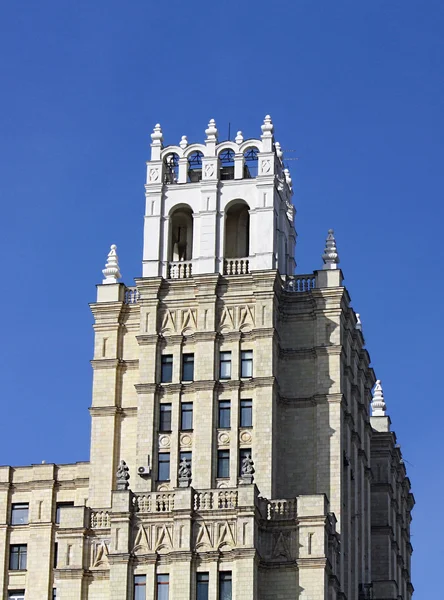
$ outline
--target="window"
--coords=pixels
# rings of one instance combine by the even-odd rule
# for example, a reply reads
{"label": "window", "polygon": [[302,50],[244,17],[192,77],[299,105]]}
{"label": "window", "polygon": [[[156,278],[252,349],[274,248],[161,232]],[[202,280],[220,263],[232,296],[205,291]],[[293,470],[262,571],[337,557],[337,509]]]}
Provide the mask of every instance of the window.
{"label": "window", "polygon": [[158,457],[158,481],[170,481],[170,453],[160,453]]}
{"label": "window", "polygon": [[181,430],[184,431],[193,429],[193,402],[186,402],[181,404]]}
{"label": "window", "polygon": [[52,600],[57,600],[57,589],[55,588],[53,588],[52,593]]}
{"label": "window", "polygon": [[231,379],[231,352],[220,352],[220,379]]}
{"label": "window", "polygon": [[12,505],[11,514],[11,525],[24,525],[28,524],[29,512],[29,503],[17,503]]}
{"label": "window", "polygon": [[241,400],[240,405],[240,427],[252,427],[252,399],[247,399],[245,400]]}
{"label": "window", "polygon": [[241,351],[241,378],[251,378],[253,375],[253,353],[252,349],[247,351]]}
{"label": "window", "polygon": [[232,573],[228,571],[219,572],[219,600],[232,600]]}
{"label": "window", "polygon": [[231,414],[231,404],[230,400],[220,400],[219,403],[218,426],[220,428],[230,428]]}
{"label": "window", "polygon": [[240,449],[239,454],[239,476],[242,476],[242,468],[243,462],[245,458],[250,457],[251,459],[251,453],[252,455],[251,449]]}
{"label": "window", "polygon": [[66,508],[72,507],[74,506],[74,502],[58,502],[56,506],[56,524],[60,524],[61,516],[61,512]]}
{"label": "window", "polygon": [[159,574],[157,576],[157,595],[156,600],[168,600],[169,594],[169,575]]}
{"label": "window", "polygon": [[171,404],[160,404],[160,418],[159,431],[164,432],[171,431]]}
{"label": "window", "polygon": [[218,453],[217,478],[228,478],[230,473],[230,454],[228,450],[219,450]]}
{"label": "window", "polygon": [[58,542],[55,542],[54,545],[53,565],[53,568],[57,568],[58,558]]}
{"label": "window", "polygon": [[24,600],[25,598],[25,590],[12,590],[8,591],[8,600]]}
{"label": "window", "polygon": [[182,359],[182,381],[186,382],[194,380],[194,354],[183,354]]}
{"label": "window", "polygon": [[168,383],[172,382],[173,368],[173,355],[161,355],[161,383]]}
{"label": "window", "polygon": [[9,570],[26,570],[27,566],[27,544],[21,544],[17,545],[10,545],[10,559]]}
{"label": "window", "polygon": [[208,571],[203,573],[197,573],[196,578],[196,588],[197,592],[196,595],[196,600],[208,600],[209,596],[209,575]]}
{"label": "window", "polygon": [[146,600],[146,575],[134,575],[134,600]]}

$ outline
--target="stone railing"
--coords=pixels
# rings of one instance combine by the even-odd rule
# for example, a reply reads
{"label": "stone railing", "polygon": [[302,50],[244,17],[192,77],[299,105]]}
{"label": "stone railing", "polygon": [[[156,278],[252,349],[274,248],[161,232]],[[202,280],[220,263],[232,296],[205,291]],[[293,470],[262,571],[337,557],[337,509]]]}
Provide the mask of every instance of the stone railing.
{"label": "stone railing", "polygon": [[136,304],[139,300],[140,296],[139,292],[136,287],[127,287],[125,290],[124,303],[127,304]]}
{"label": "stone railing", "polygon": [[249,258],[229,258],[224,260],[224,275],[243,275],[249,273]]}
{"label": "stone railing", "polygon": [[168,267],[168,279],[186,279],[192,277],[192,261],[177,261],[175,262],[169,262]]}
{"label": "stone railing", "polygon": [[290,292],[307,292],[312,290],[316,288],[316,277],[313,275],[295,275],[287,277],[284,286],[284,290]]}
{"label": "stone railing", "polygon": [[92,511],[90,514],[90,526],[92,529],[105,528],[110,528],[110,517],[108,511]]}
{"label": "stone railing", "polygon": [[196,491],[194,495],[194,501],[193,505],[195,511],[205,510],[232,509],[236,509],[238,505],[238,492],[235,490],[222,490],[218,491],[208,491],[200,492]]}
{"label": "stone railing", "polygon": [[144,512],[153,513],[164,513],[174,511],[174,503],[175,493],[164,492],[166,493],[156,493],[136,495],[133,499],[133,504],[136,511],[146,513]]}
{"label": "stone railing", "polygon": [[292,499],[267,500],[267,520],[292,520],[296,518],[297,514],[297,503],[296,498]]}

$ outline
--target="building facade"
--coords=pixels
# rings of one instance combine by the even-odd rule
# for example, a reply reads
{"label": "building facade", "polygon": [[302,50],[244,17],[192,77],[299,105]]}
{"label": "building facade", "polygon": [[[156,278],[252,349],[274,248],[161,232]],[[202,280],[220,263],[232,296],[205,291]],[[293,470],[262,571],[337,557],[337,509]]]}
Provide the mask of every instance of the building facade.
{"label": "building facade", "polygon": [[178,146],[164,146],[160,125],[154,128],[147,172],[142,276],[132,288],[121,283],[116,248],[112,245],[92,309],[95,329],[90,462],[67,465],[38,465],[0,468],[0,580],[4,598],[34,600],[362,600],[411,600],[413,590],[410,580],[410,515],[414,502],[404,464],[364,342],[360,320],[343,285],[334,233],[329,231],[321,269],[307,275],[295,275],[295,210],[292,203],[292,182],[269,116],[265,117],[260,138],[244,140],[240,131],[234,141],[219,142],[215,121],[209,123],[204,144],[189,144],[184,135]]}

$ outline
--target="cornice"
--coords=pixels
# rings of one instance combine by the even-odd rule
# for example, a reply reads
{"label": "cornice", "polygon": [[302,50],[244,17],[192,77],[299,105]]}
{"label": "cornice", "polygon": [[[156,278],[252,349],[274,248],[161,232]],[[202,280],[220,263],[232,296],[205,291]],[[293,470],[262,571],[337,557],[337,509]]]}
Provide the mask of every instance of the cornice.
{"label": "cornice", "polygon": [[119,366],[120,360],[117,358],[111,358],[109,359],[104,358],[100,359],[94,359],[90,361],[93,369],[95,370],[104,369],[115,369]]}

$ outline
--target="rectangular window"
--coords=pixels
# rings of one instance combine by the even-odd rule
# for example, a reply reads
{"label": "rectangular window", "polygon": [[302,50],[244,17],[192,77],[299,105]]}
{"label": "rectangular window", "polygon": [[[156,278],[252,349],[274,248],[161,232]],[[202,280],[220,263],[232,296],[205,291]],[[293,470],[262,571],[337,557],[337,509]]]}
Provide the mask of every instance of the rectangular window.
{"label": "rectangular window", "polygon": [[170,481],[170,453],[160,453],[158,456],[158,481]]}
{"label": "rectangular window", "polygon": [[249,456],[251,460],[251,449],[246,449],[244,448],[239,450],[239,476],[243,475],[242,474],[242,470],[243,462]]}
{"label": "rectangular window", "polygon": [[24,600],[25,598],[25,590],[12,590],[8,591],[8,600]]}
{"label": "rectangular window", "polygon": [[182,381],[186,382],[194,380],[194,354],[183,354],[182,359]]}
{"label": "rectangular window", "polygon": [[161,383],[168,383],[172,382],[173,368],[173,355],[161,355]]}
{"label": "rectangular window", "polygon": [[219,375],[220,379],[231,379],[231,352],[220,352],[220,371]]}
{"label": "rectangular window", "polygon": [[57,589],[55,588],[53,588],[52,593],[52,600],[57,600]]}
{"label": "rectangular window", "polygon": [[220,428],[230,428],[231,418],[231,404],[230,400],[220,400],[219,403],[218,426]]}
{"label": "rectangular window", "polygon": [[246,400],[241,400],[240,405],[240,427],[252,427],[252,399],[244,399]]}
{"label": "rectangular window", "polygon": [[61,512],[66,508],[72,507],[74,506],[74,502],[58,502],[56,505],[56,524],[60,524],[61,516]]}
{"label": "rectangular window", "polygon": [[228,450],[219,450],[218,453],[217,478],[228,478],[230,473],[230,454]]}
{"label": "rectangular window", "polygon": [[24,525],[28,524],[29,520],[29,503],[16,503],[12,504],[11,515],[11,525]]}
{"label": "rectangular window", "polygon": [[159,431],[163,432],[167,432],[171,431],[171,410],[172,412],[171,404],[160,404],[160,416]]}
{"label": "rectangular window", "polygon": [[17,545],[10,545],[10,553],[9,570],[26,570],[27,566],[27,544],[21,544]]}
{"label": "rectangular window", "polygon": [[196,589],[197,591],[196,596],[196,600],[208,600],[209,596],[209,572],[204,572],[202,573],[197,573],[196,578]]}
{"label": "rectangular window", "polygon": [[146,600],[146,575],[134,575],[134,600]]}
{"label": "rectangular window", "polygon": [[169,596],[169,575],[159,574],[157,576],[157,593],[156,600],[168,600]]}
{"label": "rectangular window", "polygon": [[181,431],[193,430],[193,402],[186,402],[181,404]]}
{"label": "rectangular window", "polygon": [[55,542],[54,545],[53,565],[53,568],[57,568],[58,558],[58,542]]}
{"label": "rectangular window", "polygon": [[251,378],[253,375],[253,353],[252,349],[247,351],[241,351],[241,378]]}
{"label": "rectangular window", "polygon": [[219,572],[219,600],[232,600],[232,573],[228,571]]}

